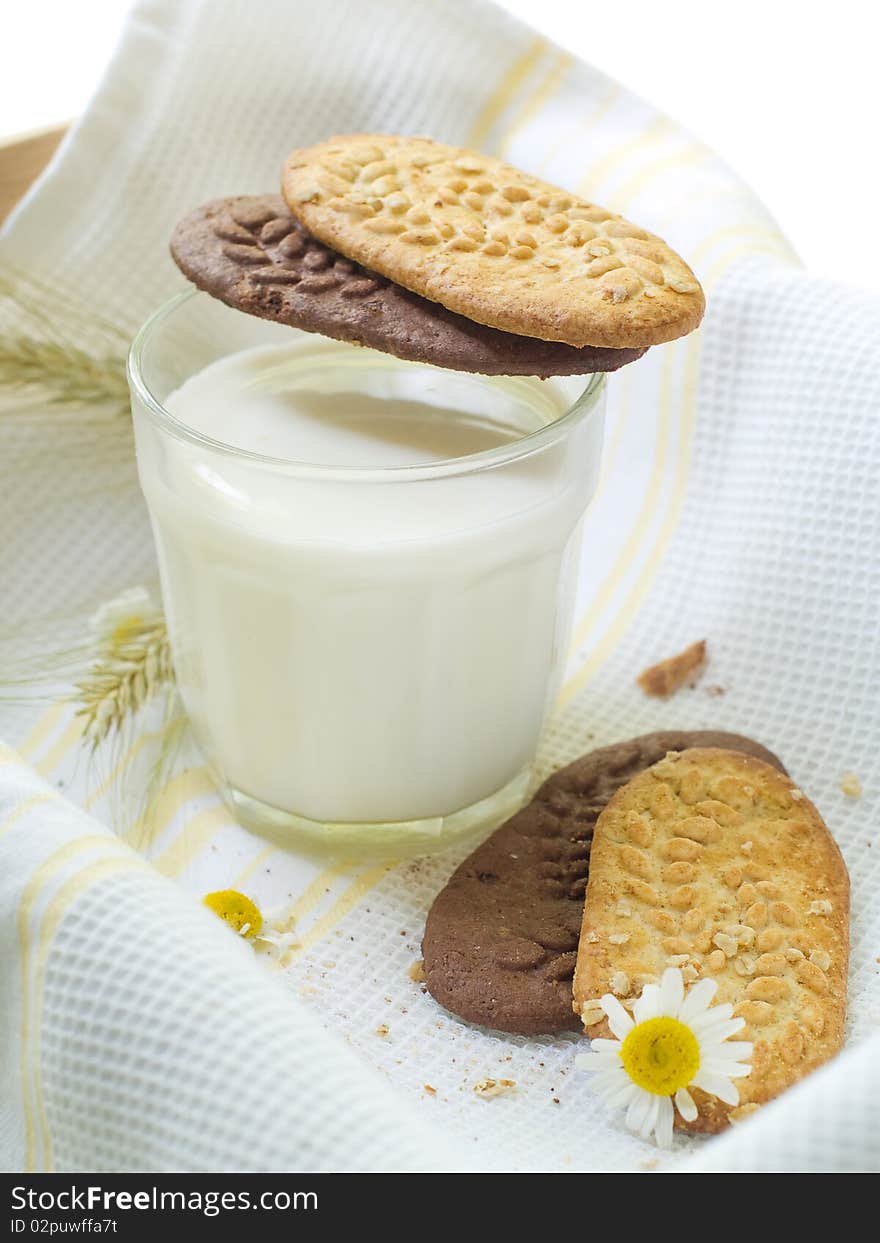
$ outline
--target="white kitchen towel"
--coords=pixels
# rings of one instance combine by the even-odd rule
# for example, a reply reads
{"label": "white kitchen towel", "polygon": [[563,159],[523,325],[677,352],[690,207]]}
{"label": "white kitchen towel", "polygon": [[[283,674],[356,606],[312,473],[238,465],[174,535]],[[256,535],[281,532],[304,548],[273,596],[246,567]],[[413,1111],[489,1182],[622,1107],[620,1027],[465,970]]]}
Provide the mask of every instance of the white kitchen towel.
{"label": "white kitchen towel", "polygon": [[[145,817],[127,816],[125,792],[139,782],[150,751],[149,731],[96,763],[86,759],[79,721],[60,696],[43,712],[0,704],[0,731],[37,770],[149,859],[150,867],[61,801],[40,802],[17,760],[0,767],[0,882],[9,943],[0,966],[8,1039],[2,1055],[0,1161],[11,1168],[106,1169],[445,1168],[504,1169],[868,1169],[880,1166],[880,1071],[880,884],[877,835],[880,543],[880,304],[876,298],[807,277],[758,201],[710,151],[621,87],[477,0],[329,0],[321,7],[275,0],[147,0],[135,9],[95,101],[0,238],[0,259],[110,317],[126,334],[183,282],[166,256],[167,237],[177,217],[213,195],[274,190],[285,152],[329,133],[362,130],[420,132],[481,147],[626,213],[665,236],[692,261],[710,296],[705,328],[686,341],[659,348],[611,380],[604,478],[585,525],[576,623],[567,680],[538,762],[541,775],[592,746],[660,727],[725,728],[751,733],[775,749],[821,808],[844,851],[853,881],[853,949],[846,1054],[728,1136],[709,1142],[683,1141],[661,1158],[597,1105],[586,1076],[572,1071],[575,1037],[526,1041],[468,1027],[443,1012],[411,977],[427,906],[463,851],[388,866],[309,861],[263,844],[231,822],[196,754],[186,750]],[[91,612],[120,590],[156,578],[149,531],[134,474],[128,428],[12,404],[0,412],[0,518],[4,615],[0,656],[83,639]],[[274,980],[198,908],[192,898],[230,883],[266,902],[292,902],[299,944],[290,969]],[[646,700],[632,683],[642,666],[707,636],[713,661],[703,685],[664,704]],[[514,1079],[513,1093],[485,1101],[472,1088],[486,1076]],[[863,798],[846,798],[839,780],[850,769],[862,779]],[[216,1126],[217,1105],[235,1095],[235,1127]]]}
{"label": "white kitchen towel", "polygon": [[127,845],[62,799],[7,748],[0,751],[2,769],[0,903],[9,917],[1,923],[3,1001],[3,1160],[5,1169],[146,1170],[335,1170],[341,1165],[365,1169],[455,1169],[451,1147],[427,1132],[410,1107],[302,1005],[292,1004],[278,977],[255,965],[250,948],[201,906],[188,901]]}

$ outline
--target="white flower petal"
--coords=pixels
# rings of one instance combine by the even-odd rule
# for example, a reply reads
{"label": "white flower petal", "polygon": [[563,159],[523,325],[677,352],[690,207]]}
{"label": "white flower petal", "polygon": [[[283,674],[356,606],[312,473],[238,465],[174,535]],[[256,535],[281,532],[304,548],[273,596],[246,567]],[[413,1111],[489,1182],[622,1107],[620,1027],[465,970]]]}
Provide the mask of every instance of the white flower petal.
{"label": "white flower petal", "polygon": [[703,1014],[710,1004],[717,990],[717,982],[710,978],[704,978],[693,984],[690,988],[679,1011],[678,1017],[681,1022],[690,1024],[699,1015]]}
{"label": "white flower petal", "polygon": [[631,1131],[639,1132],[652,1105],[653,1101],[653,1096],[642,1089],[638,1089],[638,1094],[631,1102],[628,1108],[625,1119],[626,1125]]}
{"label": "white flower petal", "polygon": [[618,1040],[613,1040],[605,1038],[593,1038],[590,1045],[592,1051],[596,1052],[607,1051],[612,1051],[619,1055],[622,1042]]}
{"label": "white flower petal", "polygon": [[608,1051],[597,1051],[584,1056],[584,1060],[579,1064],[581,1069],[592,1071],[599,1071],[610,1070],[621,1065],[619,1054]]}
{"label": "white flower petal", "polygon": [[700,1030],[695,1027],[692,1028],[702,1050],[710,1051],[714,1048],[721,1048],[728,1037],[740,1030],[743,1025],[740,1018],[731,1018],[723,1019],[708,1029]]}
{"label": "white flower petal", "polygon": [[681,970],[675,966],[665,970],[661,979],[659,991],[659,1014],[677,1018],[684,1000],[685,993]]}
{"label": "white flower petal", "polygon": [[609,1048],[592,1049],[589,1053],[585,1055],[589,1060],[589,1064],[596,1065],[604,1064],[615,1065],[621,1065],[620,1053],[621,1045],[613,1041],[613,1047]]}
{"label": "white flower petal", "polygon": [[600,1000],[600,1005],[605,1012],[612,1034],[622,1041],[634,1025],[633,1020],[623,1007],[618,999],[611,994],[604,994]]}
{"label": "white flower petal", "polygon": [[733,1006],[727,1003],[712,1006],[689,1021],[690,1026],[696,1031],[710,1028],[722,1021],[731,1021],[733,1012]]}
{"label": "white flower petal", "polygon": [[627,1106],[643,1091],[625,1076],[625,1084],[616,1088],[613,1093],[609,1092],[602,1097],[603,1103],[609,1108],[617,1108]]}
{"label": "white flower petal", "polygon": [[639,1133],[643,1139],[648,1139],[654,1131],[658,1121],[659,1113],[661,1104],[664,1098],[659,1096],[653,1095],[647,1112],[640,1128]]}
{"label": "white flower petal", "polygon": [[724,1043],[708,1049],[701,1050],[702,1054],[700,1061],[701,1066],[708,1069],[710,1066],[748,1064],[748,1062],[741,1063],[739,1059],[735,1056],[728,1054],[727,1047]]}
{"label": "white flower petal", "polygon": [[602,1069],[592,1078],[591,1087],[601,1098],[613,1094],[626,1085],[631,1085],[632,1081],[621,1067],[610,1069]]}
{"label": "white flower petal", "polygon": [[[740,1032],[746,1024],[746,1019],[737,1014],[737,1016],[733,1016],[731,1006],[727,1006],[723,1007],[728,1013],[723,1016],[725,1023],[734,1023],[736,1032]],[[716,1009],[723,1009],[719,1005]],[[715,1009],[711,1012],[715,1014]],[[718,1016],[720,1019],[722,1016]]]}
{"label": "white flower petal", "polygon": [[655,1130],[655,1137],[658,1147],[669,1150],[672,1146],[674,1118],[673,1106],[670,1097],[660,1098],[660,1105]]}
{"label": "white flower petal", "polygon": [[628,1076],[621,1066],[611,1067],[596,1067],[591,1056],[587,1069],[594,1074],[590,1084],[595,1090],[600,1091],[619,1083],[630,1081]]}
{"label": "white flower petal", "polygon": [[732,1079],[746,1077],[751,1074],[752,1068],[750,1064],[733,1061],[713,1060],[701,1064],[701,1069],[708,1074],[719,1075]]}
{"label": "white flower petal", "polygon": [[640,997],[636,1002],[633,1008],[633,1017],[636,1023],[644,1022],[659,1015],[659,1006],[660,988],[655,984],[646,984],[643,989]]}
{"label": "white flower petal", "polygon": [[675,1105],[684,1121],[689,1122],[695,1121],[698,1115],[698,1111],[691,1095],[686,1088],[681,1088],[675,1094]]}
{"label": "white flower petal", "polygon": [[734,1018],[726,1018],[722,1015],[715,1023],[703,1023],[698,1028],[696,1023],[691,1023],[691,1029],[700,1044],[719,1044],[731,1035],[735,1035],[742,1027],[742,1019]]}
{"label": "white flower petal", "polygon": [[728,1041],[724,1043],[723,1050],[725,1055],[732,1056],[738,1059],[747,1059],[751,1058],[753,1052],[754,1046],[752,1042],[744,1041]]}
{"label": "white flower petal", "polygon": [[692,1081],[693,1085],[716,1097],[725,1103],[736,1106],[739,1102],[739,1092],[731,1080],[723,1076],[708,1073],[701,1068],[694,1077]]}

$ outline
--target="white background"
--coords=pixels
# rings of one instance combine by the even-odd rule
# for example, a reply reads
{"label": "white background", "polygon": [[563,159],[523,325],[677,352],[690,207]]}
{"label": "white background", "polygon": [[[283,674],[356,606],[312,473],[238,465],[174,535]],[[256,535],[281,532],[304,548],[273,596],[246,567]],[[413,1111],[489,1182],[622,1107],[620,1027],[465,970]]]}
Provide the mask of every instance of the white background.
{"label": "white background", "polygon": [[[638,0],[505,0],[502,6],[653,102],[717,150],[747,181],[775,215],[811,272],[880,289],[880,174],[877,167],[880,148],[880,6],[873,0]],[[0,137],[67,120],[82,111],[114,46],[129,0],[25,0],[7,7],[0,53]],[[314,0],[289,0],[307,12]]]}

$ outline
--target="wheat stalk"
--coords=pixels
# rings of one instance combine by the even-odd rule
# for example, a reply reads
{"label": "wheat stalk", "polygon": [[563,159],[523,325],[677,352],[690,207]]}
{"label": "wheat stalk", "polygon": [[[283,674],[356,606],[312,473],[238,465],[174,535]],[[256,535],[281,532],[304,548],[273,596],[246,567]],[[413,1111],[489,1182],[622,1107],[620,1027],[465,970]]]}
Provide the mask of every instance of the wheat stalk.
{"label": "wheat stalk", "polygon": [[54,287],[50,288],[31,275],[0,270],[0,390],[38,395],[49,406],[102,406],[119,415],[129,410],[125,370],[127,336],[123,331]]}
{"label": "wheat stalk", "polygon": [[119,620],[117,616],[99,641],[96,655],[89,671],[76,682],[73,698],[80,704],[77,715],[84,717],[84,740],[93,750],[112,733],[118,733],[127,721],[141,709],[160,687],[169,686],[175,680],[166,625],[163,616],[156,608],[135,611]]}
{"label": "wheat stalk", "polygon": [[79,705],[77,715],[83,717],[83,740],[94,750],[110,733],[118,733],[161,687],[173,685],[174,671],[164,614],[154,605],[144,587],[133,587],[103,605],[91,620],[95,636],[91,666],[76,682],[72,697]]}
{"label": "wheat stalk", "polygon": [[127,409],[128,395],[123,361],[117,357],[91,355],[69,344],[23,336],[6,334],[0,342],[0,386],[7,389],[20,390],[39,387],[45,400],[54,405],[63,403],[80,404],[110,403],[121,410]]}

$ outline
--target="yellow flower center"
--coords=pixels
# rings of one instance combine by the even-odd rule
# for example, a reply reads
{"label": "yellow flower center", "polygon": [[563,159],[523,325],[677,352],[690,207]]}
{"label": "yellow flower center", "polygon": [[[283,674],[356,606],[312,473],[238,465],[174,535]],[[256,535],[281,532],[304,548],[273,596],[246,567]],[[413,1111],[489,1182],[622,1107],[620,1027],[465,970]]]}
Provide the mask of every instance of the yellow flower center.
{"label": "yellow flower center", "polygon": [[666,1016],[662,1016],[639,1023],[631,1029],[623,1041],[620,1054],[624,1068],[634,1083],[649,1093],[660,1096],[670,1096],[690,1083],[700,1067],[699,1044],[690,1028],[676,1019]]}
{"label": "yellow flower center", "polygon": [[260,933],[263,923],[261,912],[254,902],[245,895],[237,891],[231,889],[208,893],[203,900],[205,905],[228,924],[237,933],[251,939]]}

